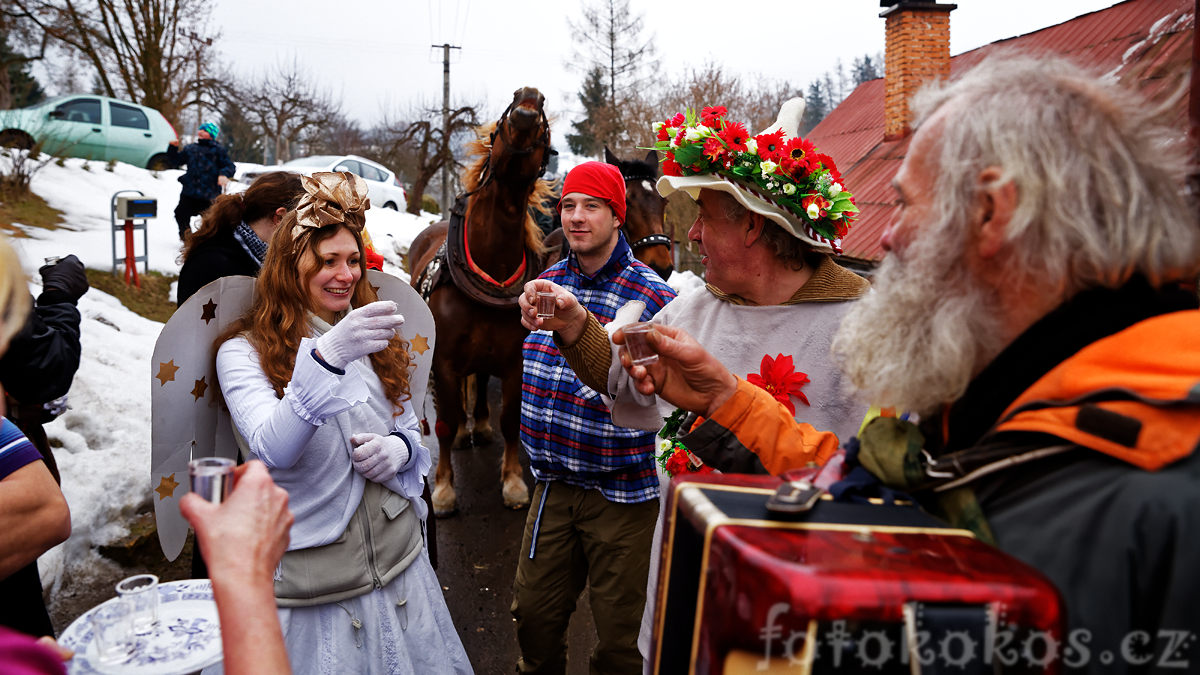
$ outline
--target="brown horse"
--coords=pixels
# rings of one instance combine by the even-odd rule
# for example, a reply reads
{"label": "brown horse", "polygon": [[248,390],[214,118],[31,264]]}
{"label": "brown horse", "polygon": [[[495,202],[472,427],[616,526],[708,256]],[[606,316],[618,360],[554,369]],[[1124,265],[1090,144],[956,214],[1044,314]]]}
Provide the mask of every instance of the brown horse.
{"label": "brown horse", "polygon": [[[625,236],[636,258],[650,267],[664,279],[668,278],[673,270],[673,241],[666,229],[664,218],[666,200],[658,194],[655,184],[660,175],[656,151],[650,151],[644,159],[622,160],[605,147],[606,162],[618,167],[626,183],[626,220],[622,227]],[[560,225],[546,236],[544,244],[548,252],[548,258],[552,263],[566,256],[568,252]]]}
{"label": "brown horse", "polygon": [[450,223],[434,225],[410,245],[410,266],[414,284],[419,290],[422,274],[445,241],[445,257],[441,265],[452,283],[435,284],[428,299],[436,324],[437,344],[432,366],[438,420],[435,431],[439,444],[439,458],[432,498],[435,515],[450,515],[457,509],[450,452],[465,420],[461,384],[468,375],[476,375],[483,384],[490,375],[501,379],[503,404],[500,418],[505,447],[501,471],[504,505],[516,509],[527,505],[530,497],[519,462],[519,412],[522,376],[522,342],[529,332],[521,326],[516,300],[525,282],[538,276],[543,268],[542,236],[527,209],[544,201],[549,194],[546,182],[539,180],[552,153],[543,97],[534,87],[517,90],[512,103],[497,122],[480,128],[478,139],[470,148],[478,158],[463,177],[467,193],[458,198]]}

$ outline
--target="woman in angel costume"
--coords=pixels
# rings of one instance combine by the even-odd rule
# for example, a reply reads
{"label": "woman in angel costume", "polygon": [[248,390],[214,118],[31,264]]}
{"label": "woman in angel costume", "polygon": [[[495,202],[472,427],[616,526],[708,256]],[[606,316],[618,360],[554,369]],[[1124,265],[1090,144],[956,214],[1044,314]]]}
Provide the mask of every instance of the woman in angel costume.
{"label": "woman in angel costume", "polygon": [[376,291],[365,279],[363,228],[368,201],[364,180],[346,172],[322,173],[303,179],[305,193],[275,231],[260,273],[253,305],[218,339],[217,374],[244,455],[264,461],[276,483],[287,489],[295,519],[289,547],[275,575],[275,593],[291,665],[296,673],[470,673],[472,669],[451,619],[423,540],[426,506],[420,496],[432,457],[422,442],[410,395],[408,342],[397,336],[403,319],[393,301],[378,301]]}

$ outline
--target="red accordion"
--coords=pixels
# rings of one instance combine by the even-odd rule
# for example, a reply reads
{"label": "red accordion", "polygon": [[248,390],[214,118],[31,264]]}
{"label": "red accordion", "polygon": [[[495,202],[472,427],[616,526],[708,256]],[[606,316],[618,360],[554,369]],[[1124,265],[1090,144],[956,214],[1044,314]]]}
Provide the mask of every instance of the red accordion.
{"label": "red accordion", "polygon": [[696,474],[675,478],[666,505],[651,661],[653,673],[813,672],[932,673],[1057,672],[1061,658],[1062,616],[1057,590],[1039,572],[960,529],[950,528],[911,506],[837,502],[805,482],[787,482],[771,476]]}

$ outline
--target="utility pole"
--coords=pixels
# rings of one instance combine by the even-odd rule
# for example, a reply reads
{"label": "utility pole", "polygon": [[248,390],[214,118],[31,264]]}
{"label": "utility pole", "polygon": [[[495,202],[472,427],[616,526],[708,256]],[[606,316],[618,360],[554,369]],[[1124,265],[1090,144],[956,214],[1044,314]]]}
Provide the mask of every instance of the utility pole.
{"label": "utility pole", "polygon": [[441,150],[443,155],[443,175],[441,195],[441,204],[443,216],[449,217],[449,211],[452,205],[451,196],[451,171],[453,162],[449,144],[449,131],[450,63],[449,57],[451,49],[462,49],[444,42],[442,45],[430,45],[435,48],[440,47],[443,51],[443,71],[444,75],[443,90],[443,107],[442,111],[443,125],[443,142]]}
{"label": "utility pole", "polygon": [[[196,123],[194,129],[198,130],[202,122],[201,79],[201,59],[202,49],[198,46],[195,53],[196,69],[195,89],[196,101]],[[212,46],[212,38],[202,38],[193,32],[183,31],[182,35],[188,38],[198,45],[208,46]]]}

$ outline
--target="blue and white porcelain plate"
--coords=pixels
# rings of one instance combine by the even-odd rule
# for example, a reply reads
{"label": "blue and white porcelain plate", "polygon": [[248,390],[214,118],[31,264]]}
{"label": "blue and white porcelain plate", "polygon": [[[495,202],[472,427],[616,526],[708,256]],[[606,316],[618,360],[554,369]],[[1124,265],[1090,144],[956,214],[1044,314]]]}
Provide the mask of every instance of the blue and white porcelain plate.
{"label": "blue and white porcelain plate", "polygon": [[[133,655],[124,663],[109,665],[96,662],[96,646],[89,617],[98,608],[93,608],[76,619],[59,637],[59,643],[75,652],[75,656],[66,664],[71,675],[180,675],[193,672],[218,663],[222,656],[221,632],[210,580],[185,580],[161,583],[158,587],[160,598],[158,624],[151,634],[137,637]],[[115,597],[100,606],[120,601]]]}

